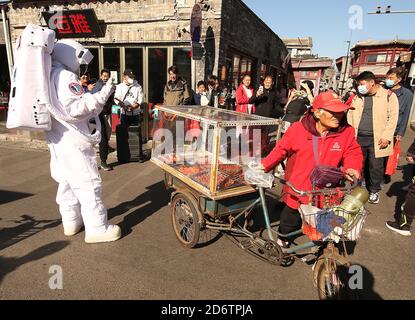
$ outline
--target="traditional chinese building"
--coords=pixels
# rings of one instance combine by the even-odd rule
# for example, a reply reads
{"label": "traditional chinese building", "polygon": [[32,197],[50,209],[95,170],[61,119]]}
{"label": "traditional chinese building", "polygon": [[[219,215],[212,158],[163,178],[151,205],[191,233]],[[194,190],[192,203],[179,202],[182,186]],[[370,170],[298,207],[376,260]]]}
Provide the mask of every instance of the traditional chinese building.
{"label": "traditional chinese building", "polygon": [[[333,79],[335,76],[334,71],[332,68],[333,60],[329,58],[300,58],[298,57],[291,60],[292,68],[294,75],[297,87],[299,87],[302,82],[306,80],[312,81],[314,85],[314,94],[317,95],[319,91],[323,91],[328,89],[333,86]],[[330,69],[330,71],[328,72],[325,71]]]}
{"label": "traditional chinese building", "polygon": [[[178,65],[181,74],[194,88],[197,81],[204,80],[211,74],[218,75],[223,85],[229,87],[239,85],[242,74],[252,74],[254,86],[258,84],[262,76],[270,72],[278,79],[278,83],[286,82],[288,70],[286,62],[288,52],[282,40],[251,10],[240,0],[110,0],[56,1],[0,0],[7,2],[7,20],[10,30],[10,41],[15,41],[28,23],[40,24],[55,29],[59,38],[73,38],[87,46],[95,57],[89,69],[93,78],[98,78],[100,69],[105,68],[110,70],[114,78],[120,81],[123,70],[127,68],[133,69],[139,82],[143,86],[145,102],[150,104],[163,102],[163,89],[168,79],[167,68],[172,65]],[[192,39],[195,43],[192,49]]]}
{"label": "traditional chinese building", "polygon": [[[238,85],[241,74],[250,73],[257,82],[265,72],[271,72],[278,76],[284,76],[287,70],[282,68],[283,62],[287,55],[287,49],[280,38],[240,0],[168,0],[164,1],[154,0],[44,1],[12,0],[8,5],[8,16],[12,41],[16,40],[28,23],[41,24],[52,28],[57,26],[57,35],[61,38],[74,38],[86,45],[96,57],[90,68],[93,77],[98,77],[100,68],[107,67],[119,81],[122,72],[126,67],[134,70],[145,91],[146,101],[151,102],[161,102],[163,89],[167,79],[167,68],[174,64],[178,66],[183,77],[194,85],[196,81],[205,79],[209,74],[217,74],[224,83]],[[200,6],[200,43],[204,50],[192,66],[191,51],[191,24],[198,20],[191,20],[195,2]],[[201,53],[196,51],[200,46],[195,46],[194,55]]]}
{"label": "traditional chinese building", "polygon": [[369,71],[373,72],[379,80],[384,79],[389,69],[396,66],[396,63],[402,53],[409,52],[414,40],[394,40],[380,41],[368,40],[366,41],[359,41],[351,50],[353,58],[352,63],[352,76],[353,78],[357,76],[362,72]]}

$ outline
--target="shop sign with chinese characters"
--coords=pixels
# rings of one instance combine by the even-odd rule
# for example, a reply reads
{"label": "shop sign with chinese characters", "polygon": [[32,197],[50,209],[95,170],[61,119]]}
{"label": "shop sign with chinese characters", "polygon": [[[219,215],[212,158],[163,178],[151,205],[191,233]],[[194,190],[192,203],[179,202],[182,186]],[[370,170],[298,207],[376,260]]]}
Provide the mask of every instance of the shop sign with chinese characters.
{"label": "shop sign with chinese characters", "polygon": [[50,12],[42,12],[43,17],[48,27],[55,30],[58,38],[96,38],[104,36],[95,13],[93,9],[86,9],[82,10],[69,10]]}

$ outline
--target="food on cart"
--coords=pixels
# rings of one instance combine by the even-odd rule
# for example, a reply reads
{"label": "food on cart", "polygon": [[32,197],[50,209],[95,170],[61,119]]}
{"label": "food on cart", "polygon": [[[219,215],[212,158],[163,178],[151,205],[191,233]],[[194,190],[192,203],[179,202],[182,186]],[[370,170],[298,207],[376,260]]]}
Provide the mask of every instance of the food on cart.
{"label": "food on cart", "polygon": [[202,167],[200,166],[188,166],[182,165],[184,166],[180,166],[176,169],[180,172],[185,175],[190,176],[201,173],[202,169]]}
{"label": "food on cart", "polygon": [[243,172],[242,168],[240,165],[234,164],[219,164],[219,171],[228,175],[232,177],[241,175]]}
{"label": "food on cart", "polygon": [[[226,175],[219,173],[218,172],[217,179],[217,185],[219,189],[227,189],[235,185],[237,182],[231,178]],[[193,179],[200,184],[208,188],[210,187],[211,176],[210,172],[206,172],[208,173],[204,173],[194,176]]]}
{"label": "food on cart", "polygon": [[160,156],[160,160],[164,162],[166,164],[174,164],[182,161],[181,157],[178,156],[174,154],[167,154],[169,155],[164,155]]}

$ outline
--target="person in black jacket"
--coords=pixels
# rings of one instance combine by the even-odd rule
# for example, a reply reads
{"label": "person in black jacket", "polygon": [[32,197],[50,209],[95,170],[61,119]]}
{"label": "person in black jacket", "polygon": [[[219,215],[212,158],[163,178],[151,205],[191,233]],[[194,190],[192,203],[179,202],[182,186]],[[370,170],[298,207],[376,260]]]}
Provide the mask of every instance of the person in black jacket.
{"label": "person in black jacket", "polygon": [[[393,231],[404,236],[411,236],[411,226],[415,216],[415,176],[409,189],[406,198],[405,203],[402,207],[402,211],[401,212],[395,221],[389,221],[386,223],[386,227]],[[411,164],[415,164],[415,139],[407,153],[407,161]]]}
{"label": "person in black jacket", "polygon": [[[284,111],[280,105],[280,101],[279,96],[277,92],[273,87],[274,83],[272,75],[267,75],[264,80],[264,85],[259,88],[256,94],[250,99],[250,103],[255,104],[255,114],[261,116],[269,118],[273,118],[277,119],[282,117],[284,115]],[[271,134],[277,131],[277,126],[265,126],[263,133],[265,136],[265,145],[264,150],[268,150],[271,151],[275,144],[271,143]]]}
{"label": "person in black jacket", "polygon": [[264,80],[264,85],[260,87],[256,94],[256,97],[252,100],[256,108],[255,114],[261,116],[271,118],[280,118],[284,115],[284,111],[280,105],[279,95],[274,88],[274,83],[272,75],[267,75]]}
{"label": "person in black jacket", "polygon": [[285,132],[291,124],[300,120],[304,114],[313,103],[314,97],[312,93],[314,86],[311,81],[307,80],[302,83],[299,91],[294,89],[290,90],[290,95],[287,104],[285,108],[285,114],[282,120],[284,121],[283,132]]}

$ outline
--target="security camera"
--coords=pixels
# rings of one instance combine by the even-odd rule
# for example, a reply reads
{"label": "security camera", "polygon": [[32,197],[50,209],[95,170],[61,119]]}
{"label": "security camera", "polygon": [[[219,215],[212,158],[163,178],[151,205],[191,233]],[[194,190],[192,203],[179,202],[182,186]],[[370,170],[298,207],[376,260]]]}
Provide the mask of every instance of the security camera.
{"label": "security camera", "polygon": [[187,26],[181,29],[182,32],[185,33],[190,33],[190,25]]}

